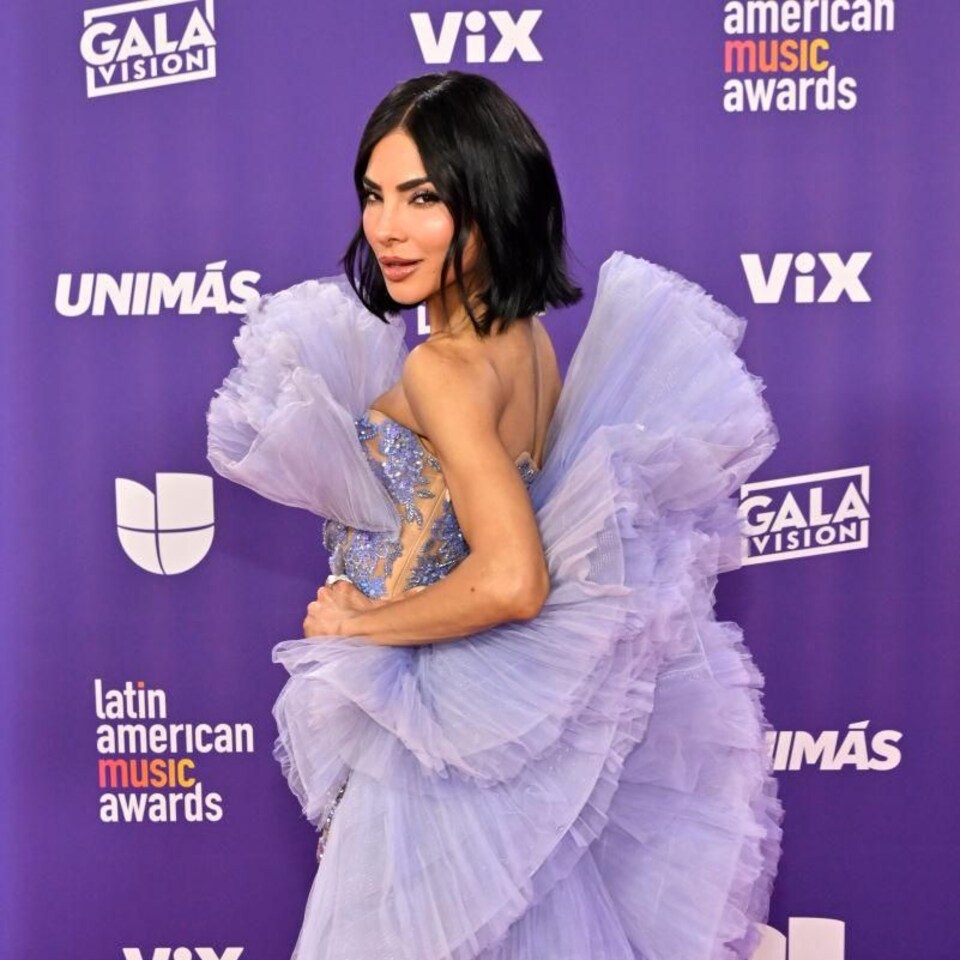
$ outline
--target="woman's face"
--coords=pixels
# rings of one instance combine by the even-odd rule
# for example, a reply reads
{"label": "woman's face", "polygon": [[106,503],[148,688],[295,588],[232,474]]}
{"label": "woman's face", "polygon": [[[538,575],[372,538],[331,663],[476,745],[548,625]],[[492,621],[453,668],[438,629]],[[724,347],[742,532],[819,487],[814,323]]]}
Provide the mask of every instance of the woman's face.
{"label": "woman's face", "polygon": [[[442,264],[453,239],[454,223],[448,208],[439,198],[426,174],[416,145],[408,134],[398,129],[384,136],[372,151],[364,178],[365,193],[362,222],[367,241],[379,262],[388,293],[396,302],[410,305],[437,298],[441,292],[440,279]],[[475,230],[464,251],[463,264],[466,284],[469,291],[469,275],[476,261]],[[453,271],[449,270],[447,287],[453,282]]]}

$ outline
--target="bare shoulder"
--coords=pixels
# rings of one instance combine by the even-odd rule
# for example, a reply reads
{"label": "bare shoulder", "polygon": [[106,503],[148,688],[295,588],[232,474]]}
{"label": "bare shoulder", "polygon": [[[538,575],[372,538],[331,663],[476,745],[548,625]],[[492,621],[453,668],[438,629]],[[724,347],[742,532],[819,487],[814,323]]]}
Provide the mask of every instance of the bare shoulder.
{"label": "bare shoulder", "polygon": [[401,377],[403,388],[414,414],[419,420],[421,412],[432,411],[437,407],[445,407],[455,416],[473,415],[485,420],[489,416],[498,419],[504,400],[501,381],[492,363],[482,355],[470,355],[442,341],[424,341],[412,349],[406,358]]}

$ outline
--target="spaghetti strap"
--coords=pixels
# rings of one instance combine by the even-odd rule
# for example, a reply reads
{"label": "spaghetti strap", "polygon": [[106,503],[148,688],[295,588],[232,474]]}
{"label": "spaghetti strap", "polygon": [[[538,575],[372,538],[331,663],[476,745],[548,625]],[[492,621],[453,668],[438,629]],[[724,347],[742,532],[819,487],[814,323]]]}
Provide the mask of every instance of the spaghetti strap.
{"label": "spaghetti strap", "polygon": [[534,316],[531,321],[531,328],[533,336],[534,383],[535,396],[534,399],[534,418],[533,439],[529,452],[532,459],[537,448],[537,444],[539,420],[539,408],[540,370],[539,352],[536,340],[536,334],[533,328],[533,324],[536,318]]}

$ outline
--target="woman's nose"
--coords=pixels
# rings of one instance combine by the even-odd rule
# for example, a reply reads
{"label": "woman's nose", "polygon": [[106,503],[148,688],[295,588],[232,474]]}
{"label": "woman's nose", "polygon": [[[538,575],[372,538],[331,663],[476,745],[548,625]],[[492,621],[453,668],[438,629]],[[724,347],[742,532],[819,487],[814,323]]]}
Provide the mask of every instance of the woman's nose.
{"label": "woman's nose", "polygon": [[382,244],[392,240],[403,240],[402,211],[399,204],[385,200],[375,206],[373,212],[373,231],[375,236]]}

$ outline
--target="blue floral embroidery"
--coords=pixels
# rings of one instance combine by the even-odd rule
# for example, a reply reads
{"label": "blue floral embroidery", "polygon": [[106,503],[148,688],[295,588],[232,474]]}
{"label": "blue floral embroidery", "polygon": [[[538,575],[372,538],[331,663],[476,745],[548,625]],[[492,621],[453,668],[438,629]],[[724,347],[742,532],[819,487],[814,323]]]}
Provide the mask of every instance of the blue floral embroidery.
{"label": "blue floral embroidery", "polygon": [[439,515],[431,526],[429,539],[424,543],[416,559],[416,563],[405,584],[405,589],[433,583],[439,580],[462,561],[469,553],[469,547],[464,538],[450,500],[445,498]]}
{"label": "blue floral embroidery", "polygon": [[354,420],[361,442],[380,436],[376,449],[385,457],[382,461],[373,455],[364,442],[364,448],[368,461],[383,483],[394,502],[402,508],[405,521],[423,525],[423,517],[415,502],[417,498],[434,498],[435,494],[428,489],[418,489],[430,482],[423,474],[425,460],[433,470],[440,472],[441,468],[439,461],[427,452],[413,431],[390,419],[386,419],[377,425],[364,414]]}
{"label": "blue floral embroidery", "polygon": [[330,571],[335,574],[344,574],[368,597],[381,598],[387,595],[386,582],[391,575],[394,563],[402,554],[401,542],[392,539],[385,534],[349,527],[338,521],[330,519],[325,522],[323,529],[323,544],[330,554]]}
{"label": "blue floral embroidery", "polygon": [[[355,419],[354,423],[368,461],[396,505],[403,522],[423,526],[424,518],[417,501],[436,498],[436,494],[429,489],[430,478],[424,475],[425,464],[437,473],[441,472],[441,464],[424,446],[415,432],[389,418],[374,423],[365,413]],[[330,572],[347,575],[359,589],[372,599],[385,597],[395,562],[402,554],[401,542],[384,534],[349,527],[331,518],[324,523],[323,542],[330,555]],[[445,497],[424,541],[420,547],[413,567],[404,584],[404,589],[431,584],[445,576],[469,554],[469,546],[463,536],[449,497]],[[532,461],[525,459],[517,464],[524,482],[529,484],[539,473]],[[377,437],[376,449],[383,459],[373,455],[367,442]]]}

